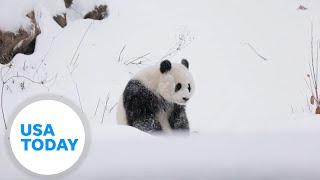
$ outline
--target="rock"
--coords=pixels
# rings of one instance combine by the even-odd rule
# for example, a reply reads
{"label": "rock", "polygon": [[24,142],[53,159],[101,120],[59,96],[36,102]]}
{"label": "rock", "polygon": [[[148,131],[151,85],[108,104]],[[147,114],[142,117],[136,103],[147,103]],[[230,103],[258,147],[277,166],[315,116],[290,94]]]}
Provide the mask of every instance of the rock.
{"label": "rock", "polygon": [[52,18],[58,23],[56,24],[58,24],[63,28],[64,27],[68,24],[67,23],[66,13],[61,14],[63,15],[57,15]]}
{"label": "rock", "polygon": [[18,32],[14,33],[15,32],[1,31],[0,29],[0,63],[2,64],[6,64],[10,62],[16,54],[20,53],[27,54],[32,54],[34,51],[36,41],[36,37],[41,33],[40,29],[36,21],[34,10],[26,15],[31,21],[31,26],[26,29],[24,29],[20,28]]}
{"label": "rock", "polygon": [[100,6],[95,6],[94,10],[91,11],[87,13],[84,17],[84,19],[88,19],[101,20],[108,16],[108,12],[107,5],[98,5]]}

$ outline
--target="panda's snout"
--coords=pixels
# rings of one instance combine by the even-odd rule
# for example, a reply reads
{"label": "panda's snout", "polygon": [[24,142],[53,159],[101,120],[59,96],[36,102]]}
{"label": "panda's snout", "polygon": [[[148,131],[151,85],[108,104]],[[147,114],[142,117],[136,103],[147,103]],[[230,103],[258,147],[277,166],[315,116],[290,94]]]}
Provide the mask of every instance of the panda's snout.
{"label": "panda's snout", "polygon": [[182,99],[187,102],[189,99],[190,98],[183,97]]}

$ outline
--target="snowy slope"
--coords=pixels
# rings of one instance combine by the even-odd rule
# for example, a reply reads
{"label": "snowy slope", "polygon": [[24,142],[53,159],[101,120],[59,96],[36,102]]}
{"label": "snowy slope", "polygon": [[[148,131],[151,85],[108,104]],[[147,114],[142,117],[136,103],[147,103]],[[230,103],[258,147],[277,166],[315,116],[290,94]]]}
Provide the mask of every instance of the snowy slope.
{"label": "snowy slope", "polygon": [[[289,172],[295,172],[297,176],[319,177],[319,173],[314,171],[320,162],[317,155],[318,144],[314,141],[318,136],[320,128],[320,117],[312,114],[307,105],[308,92],[304,79],[308,71],[308,61],[310,57],[310,25],[313,21],[316,35],[320,35],[320,4],[318,0],[292,1],[256,1],[252,0],[238,1],[212,1],[208,0],[192,1],[157,1],[153,0],[123,1],[109,0],[110,17],[101,21],[77,20],[70,23],[63,29],[56,25],[48,13],[43,13],[39,21],[42,32],[38,37],[35,53],[28,56],[19,54],[14,58],[12,68],[2,67],[6,78],[18,73],[27,77],[31,77],[37,81],[45,81],[44,86],[19,78],[5,89],[3,101],[6,121],[20,102],[34,95],[48,93],[64,96],[80,106],[88,118],[92,135],[92,146],[87,158],[74,174],[70,174],[69,178],[89,176],[96,171],[95,177],[119,177],[122,165],[128,170],[130,165],[134,166],[139,157],[143,159],[135,170],[143,171],[143,165],[149,165],[148,178],[152,173],[171,172],[160,177],[177,177],[172,174],[190,171],[180,177],[193,177],[190,169],[195,169],[193,174],[208,177],[221,175],[231,171],[239,175],[246,171],[250,177],[249,169],[254,167],[258,177],[275,171],[271,178],[278,175],[284,177]],[[177,62],[183,58],[187,58],[196,83],[196,92],[187,107],[187,111],[194,137],[184,140],[179,139],[169,140],[165,138],[152,137],[129,127],[115,126],[115,105],[126,83],[135,72],[142,68],[159,61],[168,54],[167,58]],[[24,172],[18,172],[1,145],[0,169],[6,179],[10,179],[14,176],[24,178]],[[149,162],[150,154],[144,160],[145,149],[158,153],[165,152],[172,161],[179,163],[167,167],[162,154],[155,157],[155,161]],[[125,65],[125,61],[146,54],[142,65]],[[179,41],[179,35],[185,40],[181,51],[171,54]],[[138,154],[131,159],[123,155],[129,147]],[[185,167],[176,172],[169,171],[172,166],[176,168],[194,161],[190,167]],[[306,6],[308,10],[296,10],[301,3]],[[144,175],[131,171],[132,176],[138,178]],[[139,141],[142,146],[134,146],[131,141]],[[265,61],[255,53],[252,47],[266,59]],[[232,160],[224,170],[223,162]],[[5,131],[3,124],[0,124],[2,137]],[[180,159],[174,156],[185,150]],[[104,175],[105,168],[110,172],[117,173]],[[19,88],[22,82],[26,83],[24,89]],[[169,154],[167,148],[171,148],[175,153]],[[197,159],[196,153],[204,155]],[[161,172],[157,167],[165,168]],[[95,170],[96,160],[99,165]],[[267,142],[266,146],[259,142]]]}

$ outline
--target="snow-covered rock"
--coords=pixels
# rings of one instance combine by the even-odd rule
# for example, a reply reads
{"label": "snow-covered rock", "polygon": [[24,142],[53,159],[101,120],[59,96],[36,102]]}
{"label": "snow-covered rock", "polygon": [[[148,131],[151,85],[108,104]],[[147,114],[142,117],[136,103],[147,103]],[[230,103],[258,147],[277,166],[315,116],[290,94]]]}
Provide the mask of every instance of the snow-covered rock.
{"label": "snow-covered rock", "polygon": [[26,16],[30,22],[30,25],[26,28],[20,28],[17,32],[3,31],[0,30],[0,63],[2,64],[8,64],[17,53],[32,54],[34,50],[35,46],[36,40],[37,35],[39,35],[41,31],[36,21],[35,15],[34,11],[30,11]]}
{"label": "snow-covered rock", "polygon": [[54,20],[62,27],[65,27],[67,24],[67,20],[66,13],[62,13],[64,14],[60,14],[53,16]]}
{"label": "snow-covered rock", "polygon": [[101,20],[105,18],[108,14],[108,12],[107,5],[98,5],[100,6],[95,6],[95,8],[89,12],[84,16],[84,19],[90,19]]}
{"label": "snow-covered rock", "polygon": [[[101,20],[107,17],[108,15],[108,7],[106,4],[105,0],[72,0],[72,2],[70,6],[69,9],[69,17],[70,15],[72,19],[79,18],[90,19]],[[66,2],[66,4],[70,4],[69,2]]]}
{"label": "snow-covered rock", "polygon": [[[0,63],[3,64],[9,63],[17,53],[30,54],[34,51],[36,41],[36,37],[40,34],[41,30],[38,25],[39,20],[43,14],[47,14],[52,17],[55,22],[61,27],[65,27],[68,22],[79,19],[80,18],[101,20],[107,16],[107,6],[103,0],[93,0],[87,1],[77,0],[73,1],[55,0],[46,1],[38,0],[27,0],[23,1],[15,0],[0,0],[0,15]],[[70,8],[67,11],[66,5]]]}
{"label": "snow-covered rock", "polygon": [[62,27],[65,27],[67,24],[66,12],[66,8],[65,5],[64,0],[50,0],[48,1],[39,1],[38,6],[42,6],[39,8],[42,8],[50,13],[55,21]]}

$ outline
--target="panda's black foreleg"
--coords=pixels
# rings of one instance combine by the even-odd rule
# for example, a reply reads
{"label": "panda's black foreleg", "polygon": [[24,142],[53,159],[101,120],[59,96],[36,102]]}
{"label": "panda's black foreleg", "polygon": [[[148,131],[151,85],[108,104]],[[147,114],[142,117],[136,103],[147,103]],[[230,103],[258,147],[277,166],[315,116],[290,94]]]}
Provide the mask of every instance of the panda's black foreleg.
{"label": "panda's black foreleg", "polygon": [[134,127],[146,132],[157,132],[161,130],[161,124],[160,126],[159,122],[155,121],[155,119],[151,117],[148,117],[148,118],[140,120],[134,120],[131,125]]}
{"label": "panda's black foreleg", "polygon": [[190,132],[189,131],[189,124],[187,116],[185,110],[185,106],[180,105],[176,104],[175,104],[172,112],[169,117],[169,123],[172,129],[177,130],[182,130]]}

